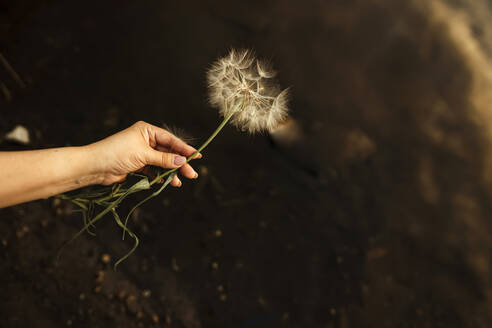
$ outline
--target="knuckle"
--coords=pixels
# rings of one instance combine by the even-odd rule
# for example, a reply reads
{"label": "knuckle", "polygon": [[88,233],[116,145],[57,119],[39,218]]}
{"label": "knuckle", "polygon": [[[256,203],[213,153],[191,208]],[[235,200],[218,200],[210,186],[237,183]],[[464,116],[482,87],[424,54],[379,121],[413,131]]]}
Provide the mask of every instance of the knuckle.
{"label": "knuckle", "polygon": [[133,124],[134,127],[141,127],[146,125],[146,123],[144,121],[140,120]]}
{"label": "knuckle", "polygon": [[172,154],[163,152],[161,156],[162,156],[162,165],[165,167],[170,167],[174,166],[173,163],[173,158]]}

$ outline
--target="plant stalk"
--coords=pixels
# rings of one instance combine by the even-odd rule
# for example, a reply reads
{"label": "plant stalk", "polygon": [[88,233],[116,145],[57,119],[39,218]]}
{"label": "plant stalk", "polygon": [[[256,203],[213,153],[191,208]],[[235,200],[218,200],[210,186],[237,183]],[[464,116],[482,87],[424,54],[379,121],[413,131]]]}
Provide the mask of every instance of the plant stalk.
{"label": "plant stalk", "polygon": [[[187,158],[186,163],[187,163],[192,160],[195,156],[207,147],[208,145],[218,134],[227,123],[230,119],[234,113],[234,109],[228,116],[226,116],[222,122],[212,134],[192,155]],[[176,168],[169,170],[160,174],[154,179],[150,182],[151,186],[158,182],[164,177],[178,170],[180,168]]]}

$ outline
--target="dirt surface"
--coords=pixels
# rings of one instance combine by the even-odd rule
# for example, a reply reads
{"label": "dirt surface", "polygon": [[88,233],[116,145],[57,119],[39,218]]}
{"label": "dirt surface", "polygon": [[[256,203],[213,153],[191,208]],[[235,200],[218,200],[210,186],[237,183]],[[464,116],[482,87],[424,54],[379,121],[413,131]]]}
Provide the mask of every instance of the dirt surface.
{"label": "dirt surface", "polygon": [[[179,190],[168,190],[139,209],[132,219],[132,229],[140,236],[141,246],[115,273],[111,265],[133,245],[122,237],[110,216],[97,225],[97,237],[85,235],[66,247],[59,262],[54,261],[59,247],[82,227],[82,219],[66,204],[47,199],[0,210],[0,327],[222,327],[229,328],[296,327],[492,327],[491,223],[490,120],[486,95],[490,94],[486,19],[478,17],[468,1],[291,1],[282,0],[238,2],[104,1],[0,1],[0,51],[23,80],[21,84],[0,64],[0,137],[20,123],[31,132],[31,144],[21,146],[2,140],[1,150],[41,148],[92,143],[141,119],[157,125],[165,123],[183,128],[200,142],[218,125],[218,114],[206,104],[205,72],[210,63],[233,47],[254,48],[259,55],[273,60],[283,86],[292,86],[291,113],[304,132],[294,145],[287,146],[265,135],[250,136],[228,127],[199,160],[200,179],[187,182]],[[142,196],[136,196],[120,208],[124,211]]]}

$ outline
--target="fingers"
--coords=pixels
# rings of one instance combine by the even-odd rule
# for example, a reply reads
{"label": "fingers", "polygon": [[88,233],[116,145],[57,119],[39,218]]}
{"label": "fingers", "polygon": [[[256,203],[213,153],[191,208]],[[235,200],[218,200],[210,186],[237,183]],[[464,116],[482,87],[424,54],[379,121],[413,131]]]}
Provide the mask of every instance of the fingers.
{"label": "fingers", "polygon": [[[154,148],[157,150],[164,152],[174,152],[173,150],[168,147],[160,146],[162,145],[158,145]],[[203,157],[201,153],[197,153],[193,158],[194,159],[201,159]]]}
{"label": "fingers", "polygon": [[[198,173],[194,170],[190,164],[186,164],[181,167],[180,171],[183,176],[189,179],[195,179],[198,177]],[[167,152],[170,151],[166,148],[161,146],[157,146],[156,149],[163,152]],[[198,153],[196,158],[202,158],[202,154]]]}
{"label": "fingers", "polygon": [[[156,148],[159,147],[165,148],[167,151],[179,154],[188,157],[192,155],[197,150],[169,132],[161,128],[152,126],[155,128],[155,134]],[[198,154],[196,158],[200,158],[202,156]]]}
{"label": "fingers", "polygon": [[193,169],[191,165],[187,164],[184,164],[180,169],[181,174],[185,177],[189,179],[195,179],[198,177],[198,173]]}
{"label": "fingers", "polygon": [[140,171],[143,173],[147,176],[154,179],[155,175],[150,166],[146,166]]}
{"label": "fingers", "polygon": [[[181,174],[188,179],[194,179],[198,177],[197,172],[192,167],[192,166],[186,163],[186,158],[196,153],[196,149],[164,129],[148,124],[147,129],[150,125],[150,129],[148,129],[150,138],[150,145],[152,148],[148,152],[146,160],[146,164],[172,169],[175,168],[179,168]],[[175,176],[170,184],[175,187],[180,187],[182,184],[181,180],[176,176]],[[198,153],[193,158],[202,158],[202,154]]]}
{"label": "fingers", "polygon": [[[149,138],[149,145],[155,149],[160,149],[165,152],[174,153],[187,157],[191,156],[197,150],[168,131],[164,129],[142,121],[137,122],[133,125],[140,130],[146,132],[143,134]],[[201,158],[201,154],[197,154],[195,158]]]}
{"label": "fingers", "polygon": [[170,184],[174,187],[180,187],[182,186],[182,182],[180,180],[176,174]]}
{"label": "fingers", "polygon": [[146,164],[148,164],[162,167],[163,168],[178,168],[186,163],[186,157],[176,154],[158,151],[153,149],[149,149],[147,153],[146,160]]}
{"label": "fingers", "polygon": [[[190,179],[194,179],[198,177],[198,175],[194,169],[190,165],[186,163],[186,158],[182,156],[170,153],[162,152],[153,149],[149,150],[146,164],[158,166],[171,169],[180,167],[180,171],[183,176]],[[181,187],[182,184],[179,178],[175,176],[170,184],[175,187]]]}

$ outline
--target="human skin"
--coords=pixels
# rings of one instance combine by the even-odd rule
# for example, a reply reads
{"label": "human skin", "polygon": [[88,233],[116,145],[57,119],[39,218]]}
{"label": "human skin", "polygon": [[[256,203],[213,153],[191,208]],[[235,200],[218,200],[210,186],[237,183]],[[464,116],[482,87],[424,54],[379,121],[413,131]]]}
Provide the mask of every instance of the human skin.
{"label": "human skin", "polygon": [[[140,171],[147,173],[148,165],[153,165],[168,169],[173,168],[179,168],[181,175],[192,180],[199,176],[190,165],[185,163],[187,157],[191,156],[196,150],[169,132],[153,125],[140,121],[128,128],[102,140],[85,146],[56,148],[40,150],[0,152],[0,207],[4,207],[30,201],[49,197],[54,195],[94,184],[108,185],[123,181],[128,173]],[[182,183],[176,175],[170,184],[179,188]],[[197,154],[195,158],[201,158],[201,154]]]}

